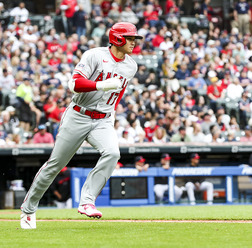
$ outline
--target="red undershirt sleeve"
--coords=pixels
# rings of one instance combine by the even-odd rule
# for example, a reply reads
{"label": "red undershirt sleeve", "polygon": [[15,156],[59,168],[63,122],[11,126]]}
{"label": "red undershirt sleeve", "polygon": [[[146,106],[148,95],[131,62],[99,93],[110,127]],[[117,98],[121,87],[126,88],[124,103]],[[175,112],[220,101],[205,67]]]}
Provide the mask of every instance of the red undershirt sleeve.
{"label": "red undershirt sleeve", "polygon": [[74,74],[73,77],[73,79],[77,79],[75,80],[75,84],[74,91],[79,93],[82,92],[87,92],[94,91],[98,90],[96,88],[96,82],[89,80],[85,78],[79,74]]}

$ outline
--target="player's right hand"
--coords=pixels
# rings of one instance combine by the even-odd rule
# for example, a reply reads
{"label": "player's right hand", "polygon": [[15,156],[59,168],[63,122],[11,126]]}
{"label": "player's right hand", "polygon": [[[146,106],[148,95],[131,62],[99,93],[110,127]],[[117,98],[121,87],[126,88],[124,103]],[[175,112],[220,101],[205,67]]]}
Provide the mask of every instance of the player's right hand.
{"label": "player's right hand", "polygon": [[102,81],[98,81],[96,84],[97,91],[98,90],[108,91],[111,90],[118,90],[122,88],[122,84],[121,80],[120,80],[117,78],[109,78],[109,79]]}

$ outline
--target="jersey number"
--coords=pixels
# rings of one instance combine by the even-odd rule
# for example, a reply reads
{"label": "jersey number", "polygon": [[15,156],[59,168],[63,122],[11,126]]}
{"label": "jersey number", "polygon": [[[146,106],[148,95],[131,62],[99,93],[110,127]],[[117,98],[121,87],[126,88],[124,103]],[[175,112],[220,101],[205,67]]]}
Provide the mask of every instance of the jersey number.
{"label": "jersey number", "polygon": [[117,93],[113,92],[109,98],[106,104],[111,105],[113,105],[117,99],[119,95],[119,93]]}

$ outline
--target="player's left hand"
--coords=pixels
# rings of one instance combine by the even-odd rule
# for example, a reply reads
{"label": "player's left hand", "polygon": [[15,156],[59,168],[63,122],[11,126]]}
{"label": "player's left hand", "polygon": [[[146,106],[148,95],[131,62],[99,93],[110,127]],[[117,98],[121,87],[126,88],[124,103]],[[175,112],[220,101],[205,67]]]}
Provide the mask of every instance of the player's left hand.
{"label": "player's left hand", "polygon": [[96,84],[97,91],[98,90],[108,91],[111,90],[117,90],[122,89],[122,84],[121,80],[120,80],[117,78],[109,78],[109,79],[102,81],[98,81]]}

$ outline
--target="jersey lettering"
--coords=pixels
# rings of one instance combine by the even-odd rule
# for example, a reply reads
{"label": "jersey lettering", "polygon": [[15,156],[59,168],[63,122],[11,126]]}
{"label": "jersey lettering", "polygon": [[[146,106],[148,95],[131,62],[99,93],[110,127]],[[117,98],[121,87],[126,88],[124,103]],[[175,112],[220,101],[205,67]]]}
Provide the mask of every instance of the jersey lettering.
{"label": "jersey lettering", "polygon": [[107,79],[111,78],[111,74],[113,73],[109,72],[108,71],[106,78]]}
{"label": "jersey lettering", "polygon": [[126,82],[126,78],[125,77],[123,84],[122,83],[122,88],[125,88],[127,86],[128,82]]}
{"label": "jersey lettering", "polygon": [[99,81],[103,81],[103,72],[101,72],[95,80],[96,82]]}
{"label": "jersey lettering", "polygon": [[119,95],[119,93],[117,93],[113,92],[107,102],[107,104],[112,105],[114,104]]}

